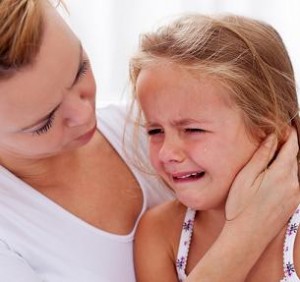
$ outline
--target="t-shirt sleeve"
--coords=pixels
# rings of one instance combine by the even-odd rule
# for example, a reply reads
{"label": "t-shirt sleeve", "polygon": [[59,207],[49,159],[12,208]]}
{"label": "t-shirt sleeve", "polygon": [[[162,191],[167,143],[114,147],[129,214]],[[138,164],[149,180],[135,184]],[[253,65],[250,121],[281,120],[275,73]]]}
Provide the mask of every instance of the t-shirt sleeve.
{"label": "t-shirt sleeve", "polygon": [[37,275],[27,262],[17,253],[10,248],[6,243],[0,240],[0,281],[13,282],[43,282]]}

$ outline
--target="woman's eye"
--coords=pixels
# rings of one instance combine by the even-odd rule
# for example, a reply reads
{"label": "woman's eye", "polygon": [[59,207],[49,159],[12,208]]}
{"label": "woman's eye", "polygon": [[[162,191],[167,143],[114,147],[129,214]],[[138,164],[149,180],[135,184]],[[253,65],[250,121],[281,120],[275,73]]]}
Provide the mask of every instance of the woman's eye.
{"label": "woman's eye", "polygon": [[88,59],[84,59],[86,60],[83,60],[78,71],[77,78],[77,79],[85,75],[87,72],[90,66],[90,63]]}
{"label": "woman's eye", "polygon": [[52,127],[55,116],[55,112],[54,112],[50,114],[45,124],[40,128],[34,131],[33,133],[39,135],[43,134],[47,132],[48,132],[48,130]]}
{"label": "woman's eye", "polygon": [[161,129],[151,129],[147,131],[147,133],[150,137],[151,136],[163,133],[163,130]]}

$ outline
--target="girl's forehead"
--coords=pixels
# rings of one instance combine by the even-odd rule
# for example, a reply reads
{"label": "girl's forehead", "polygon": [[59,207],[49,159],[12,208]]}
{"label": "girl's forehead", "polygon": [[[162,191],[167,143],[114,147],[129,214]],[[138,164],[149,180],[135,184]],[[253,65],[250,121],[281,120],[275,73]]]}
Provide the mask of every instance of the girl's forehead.
{"label": "girl's forehead", "polygon": [[[231,86],[221,77],[215,75],[211,75],[201,69],[199,70],[193,69],[172,63],[162,64],[157,63],[146,67],[142,69],[138,77],[136,87],[137,100],[145,93],[154,93],[157,91],[164,92],[173,91],[175,97],[176,92],[182,93],[182,104],[187,99],[195,99],[195,101],[204,98],[212,93],[216,94],[216,98],[221,99],[230,107],[238,107],[235,102],[233,92]],[[202,92],[206,92],[206,95],[200,95]],[[194,95],[187,95],[192,93]]]}

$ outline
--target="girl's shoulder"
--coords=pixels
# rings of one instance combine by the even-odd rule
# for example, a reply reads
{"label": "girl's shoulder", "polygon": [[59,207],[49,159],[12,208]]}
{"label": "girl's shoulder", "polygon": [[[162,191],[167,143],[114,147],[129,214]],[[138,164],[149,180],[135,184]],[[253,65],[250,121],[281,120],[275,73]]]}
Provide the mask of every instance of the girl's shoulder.
{"label": "girl's shoulder", "polygon": [[181,232],[182,226],[186,212],[186,207],[176,200],[172,200],[162,204],[148,210],[142,217],[139,223],[137,233],[137,237],[142,237],[145,241],[145,237],[152,241],[155,241],[160,244],[171,247],[176,253]]}
{"label": "girl's shoulder", "polygon": [[172,200],[159,205],[152,208],[147,211],[143,216],[141,220],[141,221],[146,223],[147,224],[154,224],[162,227],[161,228],[161,229],[165,229],[163,227],[171,226],[174,227],[178,225],[179,225],[180,229],[186,213],[187,208],[183,205],[177,200]]}
{"label": "girl's shoulder", "polygon": [[177,276],[174,265],[177,255],[178,244],[186,209],[182,204],[175,200],[155,207],[147,211],[143,216],[138,226],[134,246],[135,267],[138,281],[177,281]]}

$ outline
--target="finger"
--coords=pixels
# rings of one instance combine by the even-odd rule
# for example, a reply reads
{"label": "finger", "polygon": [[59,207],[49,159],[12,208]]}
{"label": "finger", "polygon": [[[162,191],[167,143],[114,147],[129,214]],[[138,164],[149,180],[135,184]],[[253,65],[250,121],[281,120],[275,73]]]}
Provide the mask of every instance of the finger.
{"label": "finger", "polygon": [[225,208],[226,219],[230,220],[237,217],[247,206],[258,189],[263,178],[263,172],[268,165],[272,158],[276,150],[277,144],[277,137],[273,134],[267,137],[262,143],[256,151],[250,160],[238,174],[235,179],[233,183],[229,192]]}
{"label": "finger", "polygon": [[240,215],[248,206],[251,202],[259,187],[261,182],[262,182],[264,176],[261,172],[256,178],[254,182],[256,182],[255,185],[249,185],[246,183],[241,181],[239,182],[235,182],[228,195],[228,197],[225,206],[225,214],[226,220],[230,220],[234,219]]}
{"label": "finger", "polygon": [[257,177],[267,168],[275,153],[277,146],[277,139],[275,135],[276,134],[270,134],[260,145],[251,158],[248,162],[239,173],[237,177],[237,178],[241,179],[246,182],[250,185],[254,183]]}
{"label": "finger", "polygon": [[295,128],[292,128],[290,133],[286,141],[281,148],[276,158],[272,164],[271,164],[270,168],[281,166],[285,167],[286,166],[292,166],[296,159],[297,154],[299,150],[297,135]]}

